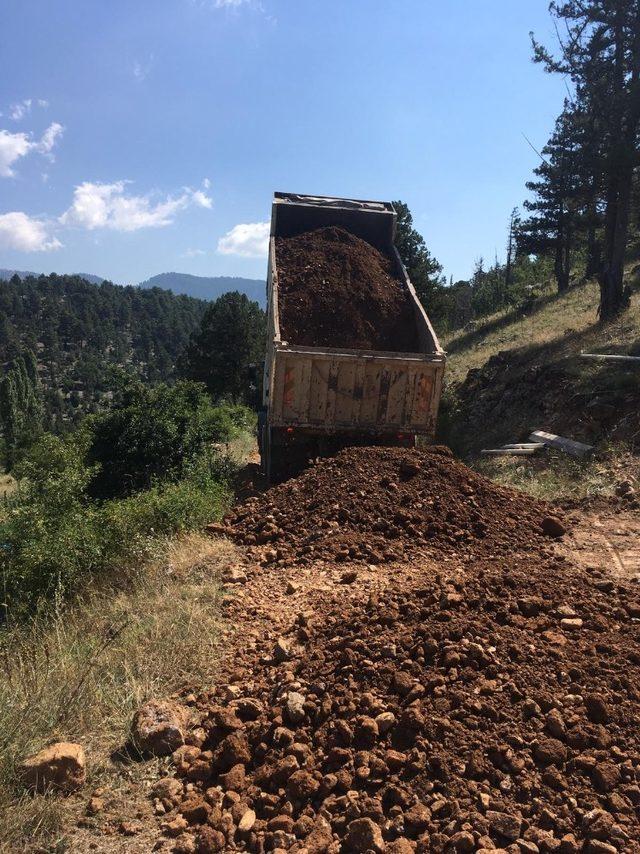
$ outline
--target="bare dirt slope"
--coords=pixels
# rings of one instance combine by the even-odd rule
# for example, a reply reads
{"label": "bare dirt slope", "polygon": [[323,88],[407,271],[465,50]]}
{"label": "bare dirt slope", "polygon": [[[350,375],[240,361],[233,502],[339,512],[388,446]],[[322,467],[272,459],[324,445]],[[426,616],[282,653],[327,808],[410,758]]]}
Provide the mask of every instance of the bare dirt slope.
{"label": "bare dirt slope", "polygon": [[[558,520],[544,504],[493,486],[445,456],[359,448],[243,506],[227,520],[226,531],[239,541],[237,565],[226,569],[228,593],[224,606],[231,634],[216,686],[190,686],[181,697],[193,712],[195,730],[166,768],[171,780],[147,799],[136,824],[121,826],[126,799],[115,802],[75,838],[76,850],[264,851],[333,852],[553,851],[600,854],[640,851],[640,737],[637,726],[640,698],[640,597],[633,582],[621,577],[607,553],[595,551],[583,562],[587,534],[577,510]],[[371,513],[355,514],[355,507],[379,506],[390,491],[396,505],[409,511],[384,530],[372,528]],[[314,525],[322,531],[316,556],[306,550],[304,516],[313,490],[319,503]],[[324,483],[333,482],[334,526],[324,507]],[[394,546],[386,557],[376,537],[383,533]],[[374,562],[367,559],[366,538],[373,537]],[[140,789],[131,793],[129,809],[140,802]],[[438,493],[448,470],[448,495]],[[513,548],[501,548],[511,535]],[[509,496],[516,513],[507,513]]]}

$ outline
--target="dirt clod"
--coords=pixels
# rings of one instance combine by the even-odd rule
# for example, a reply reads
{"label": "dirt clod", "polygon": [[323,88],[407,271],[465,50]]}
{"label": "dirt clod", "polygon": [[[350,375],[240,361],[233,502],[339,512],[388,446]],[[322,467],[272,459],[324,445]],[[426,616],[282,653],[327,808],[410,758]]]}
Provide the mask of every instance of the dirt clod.
{"label": "dirt clod", "polygon": [[138,709],[134,716],[131,729],[131,737],[135,746],[143,753],[159,756],[168,755],[184,744],[189,714],[188,710],[176,702],[160,700],[151,700]]}
{"label": "dirt clod", "polygon": [[20,774],[23,782],[29,789],[39,792],[51,790],[69,793],[77,790],[84,784],[86,777],[86,764],[85,751],[81,745],[69,742],[56,742],[24,760],[20,767]]}

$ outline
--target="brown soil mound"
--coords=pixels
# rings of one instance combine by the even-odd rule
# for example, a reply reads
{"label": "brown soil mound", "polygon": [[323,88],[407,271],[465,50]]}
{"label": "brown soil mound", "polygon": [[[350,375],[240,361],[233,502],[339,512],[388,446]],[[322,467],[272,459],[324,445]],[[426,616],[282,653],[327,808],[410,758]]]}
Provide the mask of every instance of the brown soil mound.
{"label": "brown soil mound", "polygon": [[418,348],[415,319],[408,295],[401,281],[394,277],[392,261],[365,241],[338,227],[327,227],[291,238],[277,238],[276,243],[281,333],[283,340],[299,345],[409,352],[416,352]]}
{"label": "brown soil mound", "polygon": [[541,550],[546,542],[541,523],[549,514],[548,506],[525,495],[501,488],[457,462],[446,448],[436,447],[425,450],[362,447],[346,449],[333,458],[325,459],[299,476],[237,507],[226,518],[224,531],[246,545],[270,544],[273,559],[307,562],[319,559],[372,562],[401,559],[421,552],[454,553],[461,559],[472,556]]}
{"label": "brown soil mound", "polygon": [[238,687],[234,695],[202,696],[197,704],[202,733],[173,756],[183,784],[161,803],[170,812],[166,831],[177,833],[191,825],[199,852],[226,850],[320,852],[470,852],[498,848],[514,852],[637,852],[640,835],[640,736],[637,725],[640,676],[638,596],[607,582],[594,583],[557,561],[498,558],[479,563],[465,572],[426,576],[412,589],[387,590],[364,605],[343,604],[339,595],[326,596],[311,624],[304,613],[292,620],[292,629],[257,666],[253,649],[237,654]]}

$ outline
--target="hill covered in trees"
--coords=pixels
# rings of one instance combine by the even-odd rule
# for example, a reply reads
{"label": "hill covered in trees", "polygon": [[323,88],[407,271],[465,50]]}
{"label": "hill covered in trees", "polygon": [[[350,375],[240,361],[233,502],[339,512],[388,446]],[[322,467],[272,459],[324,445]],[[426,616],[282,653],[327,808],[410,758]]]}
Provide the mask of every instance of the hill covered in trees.
{"label": "hill covered in trees", "polygon": [[9,364],[27,350],[36,356],[38,380],[41,384],[45,411],[45,426],[57,431],[84,414],[95,411],[110,399],[123,373],[134,375],[145,381],[154,382],[175,379],[176,362],[200,324],[206,308],[205,301],[155,288],[121,287],[107,282],[92,284],[80,277],[52,275],[22,278],[15,276],[8,281],[0,281],[0,358],[6,371]]}
{"label": "hill covered in trees", "polygon": [[160,273],[143,282],[139,286],[146,289],[156,287],[170,290],[177,294],[183,294],[201,299],[214,300],[224,293],[236,291],[247,295],[249,299],[257,302],[262,308],[266,308],[266,284],[264,280],[224,276],[207,277],[175,272]]}
{"label": "hill covered in trees", "polygon": [[[31,271],[19,270],[4,268],[0,268],[0,280],[9,280],[16,276],[21,279],[32,278],[38,278],[41,274]],[[108,280],[101,276],[87,273],[74,273],[69,275],[77,276],[87,281],[92,284],[100,284]]]}

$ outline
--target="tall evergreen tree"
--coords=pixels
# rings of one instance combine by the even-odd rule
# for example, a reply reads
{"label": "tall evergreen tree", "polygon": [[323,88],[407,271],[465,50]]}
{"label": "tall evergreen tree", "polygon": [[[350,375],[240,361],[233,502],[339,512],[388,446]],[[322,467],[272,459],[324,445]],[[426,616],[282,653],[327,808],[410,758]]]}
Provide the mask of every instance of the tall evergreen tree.
{"label": "tall evergreen tree", "polygon": [[514,207],[511,213],[509,223],[507,247],[507,254],[505,267],[504,284],[504,292],[501,296],[502,304],[506,301],[512,281],[512,276],[513,266],[517,250],[517,236],[521,221],[518,208]]}
{"label": "tall evergreen tree", "polygon": [[0,385],[0,416],[5,448],[6,465],[9,470],[15,462],[19,450],[29,446],[42,433],[43,423],[43,408],[41,391],[37,373],[37,366],[34,354],[29,350],[23,355],[17,356],[9,365]]}
{"label": "tall evergreen tree", "polygon": [[394,200],[393,206],[397,214],[395,245],[418,297],[433,321],[437,323],[444,316],[448,302],[445,287],[446,280],[442,273],[442,265],[432,256],[421,234],[414,228],[412,215],[406,203]]}
{"label": "tall evergreen tree", "polygon": [[554,256],[554,271],[559,293],[568,290],[572,266],[575,235],[579,206],[578,197],[578,168],[579,154],[575,131],[574,118],[569,105],[565,102],[565,109],[557,121],[553,135],[542,151],[542,161],[534,171],[538,180],[527,182],[527,188],[534,193],[534,199],[525,201],[524,207],[533,215],[519,227],[520,248],[531,253],[552,251]]}
{"label": "tall evergreen tree", "polygon": [[625,254],[629,231],[633,177],[639,162],[640,140],[640,0],[554,0],[550,5],[550,11],[564,26],[566,36],[560,39],[560,56],[556,56],[534,39],[534,60],[543,64],[547,71],[569,75],[575,86],[576,98],[583,107],[599,118],[599,123],[593,125],[603,157],[604,213],[604,230],[601,262],[598,276],[600,287],[600,316],[602,320],[610,319],[628,304],[628,294],[623,283]]}
{"label": "tall evergreen tree", "polygon": [[204,383],[215,398],[227,397],[257,404],[256,382],[251,375],[264,360],[266,333],[266,319],[264,313],[257,303],[249,300],[247,296],[238,292],[231,292],[222,295],[207,307],[199,330],[194,334],[181,362],[181,373],[187,378]]}

